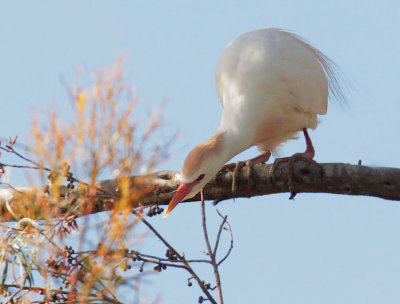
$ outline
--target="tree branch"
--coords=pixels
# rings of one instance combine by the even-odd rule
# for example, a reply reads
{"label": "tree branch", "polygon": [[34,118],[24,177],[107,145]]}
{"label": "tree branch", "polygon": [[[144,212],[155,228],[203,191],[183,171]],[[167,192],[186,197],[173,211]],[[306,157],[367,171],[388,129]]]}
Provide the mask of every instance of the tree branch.
{"label": "tree branch", "polygon": [[[81,184],[73,189],[62,186],[60,190],[62,194],[60,198],[49,197],[43,188],[32,188],[0,189],[0,222],[13,220],[17,217],[29,217],[35,219],[60,217],[73,214],[79,216],[118,208],[118,199],[120,195],[120,179],[100,181],[91,187]],[[384,167],[372,167],[339,163],[326,163],[316,166],[304,161],[300,160],[294,163],[293,174],[295,193],[324,193],[371,196],[391,200],[400,200],[400,169]],[[288,181],[288,163],[284,161],[278,163],[271,174],[271,164],[254,164],[251,169],[245,166],[239,170],[236,181],[236,197],[248,197],[289,192]],[[178,186],[177,172],[164,171],[145,176],[133,176],[129,178],[131,189],[131,199],[129,207],[145,206],[155,204],[164,205],[168,204]],[[204,199],[218,201],[234,198],[232,191],[233,165],[226,165],[219,173],[204,189]],[[187,201],[200,201],[200,194],[199,194]],[[89,209],[87,204],[92,204]],[[99,187],[103,191],[98,191]]]}

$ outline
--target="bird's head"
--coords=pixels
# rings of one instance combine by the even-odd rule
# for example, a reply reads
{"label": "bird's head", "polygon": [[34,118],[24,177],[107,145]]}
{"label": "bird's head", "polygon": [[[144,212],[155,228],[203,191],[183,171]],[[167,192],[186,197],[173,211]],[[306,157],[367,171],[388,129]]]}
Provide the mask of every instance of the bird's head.
{"label": "bird's head", "polygon": [[224,157],[225,139],[225,133],[219,133],[210,139],[195,147],[189,154],[184,163],[180,178],[180,184],[174,196],[170,202],[165,212],[164,217],[166,217],[178,203],[194,196],[216,175],[226,161]]}

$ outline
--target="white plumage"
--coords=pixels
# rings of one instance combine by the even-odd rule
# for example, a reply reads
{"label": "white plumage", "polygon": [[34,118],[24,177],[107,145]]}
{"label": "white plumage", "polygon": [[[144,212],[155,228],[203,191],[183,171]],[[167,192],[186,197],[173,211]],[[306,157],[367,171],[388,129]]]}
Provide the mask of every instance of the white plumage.
{"label": "white plumage", "polygon": [[317,128],[317,114],[326,114],[329,89],[334,96],[343,97],[338,84],[332,62],[319,51],[294,34],[273,28],[253,31],[242,35],[227,45],[222,55],[216,71],[216,84],[218,96],[223,107],[223,112],[221,122],[213,137],[197,146],[190,152],[183,165],[180,185],[177,192],[165,212],[165,216],[181,201],[194,196],[215,176],[224,164],[235,155],[256,144],[261,152],[266,153],[274,150],[289,139],[295,138],[298,131],[309,128]]}

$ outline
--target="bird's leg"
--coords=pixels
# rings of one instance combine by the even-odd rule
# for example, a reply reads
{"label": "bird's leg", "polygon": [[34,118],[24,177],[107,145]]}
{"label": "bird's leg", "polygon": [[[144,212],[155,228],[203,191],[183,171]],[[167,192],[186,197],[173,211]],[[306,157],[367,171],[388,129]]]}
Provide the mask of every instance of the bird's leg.
{"label": "bird's leg", "polygon": [[254,164],[259,163],[264,163],[268,161],[271,155],[271,152],[269,151],[267,151],[258,156],[246,161],[246,163]]}
{"label": "bird's leg", "polygon": [[309,159],[313,159],[315,155],[315,151],[308,133],[306,128],[303,128],[303,132],[305,137],[307,148],[306,146],[306,151],[303,153],[298,153],[301,154]]}
{"label": "bird's leg", "polygon": [[271,155],[271,151],[267,151],[256,157],[246,161],[240,161],[235,164],[235,168],[233,173],[232,182],[232,192],[234,197],[236,195],[237,187],[237,179],[239,170],[246,165],[247,171],[248,182],[250,179],[252,168],[253,165],[259,163],[264,163],[268,161]]}
{"label": "bird's leg", "polygon": [[313,159],[315,154],[315,151],[308,133],[306,128],[303,128],[303,132],[305,137],[307,147],[305,152],[301,153],[297,153],[289,157],[281,158],[276,159],[270,169],[270,175],[273,183],[275,183],[274,178],[274,172],[278,164],[282,162],[288,162],[288,185],[291,195],[289,199],[293,199],[296,194],[294,186],[294,177],[293,166],[296,161],[301,160],[308,162],[313,165],[320,167]]}

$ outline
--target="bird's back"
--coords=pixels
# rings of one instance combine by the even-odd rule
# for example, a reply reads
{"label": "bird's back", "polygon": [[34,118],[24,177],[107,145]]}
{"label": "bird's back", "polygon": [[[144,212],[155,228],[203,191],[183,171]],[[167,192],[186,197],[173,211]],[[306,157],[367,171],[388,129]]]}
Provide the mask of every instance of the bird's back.
{"label": "bird's back", "polygon": [[[263,124],[266,133],[273,126],[283,125],[288,130],[282,130],[272,138],[272,145],[292,137],[294,133],[305,127],[316,128],[316,114],[326,114],[329,88],[333,89],[333,93],[340,94],[334,72],[331,66],[331,62],[320,52],[293,34],[277,29],[264,29],[250,32],[242,35],[228,45],[222,55],[216,73],[216,81],[218,96],[224,108],[224,112],[221,124],[232,125],[232,119],[236,123],[251,130]],[[264,140],[260,132],[255,130],[257,144]],[[274,116],[269,116],[271,112]]]}

